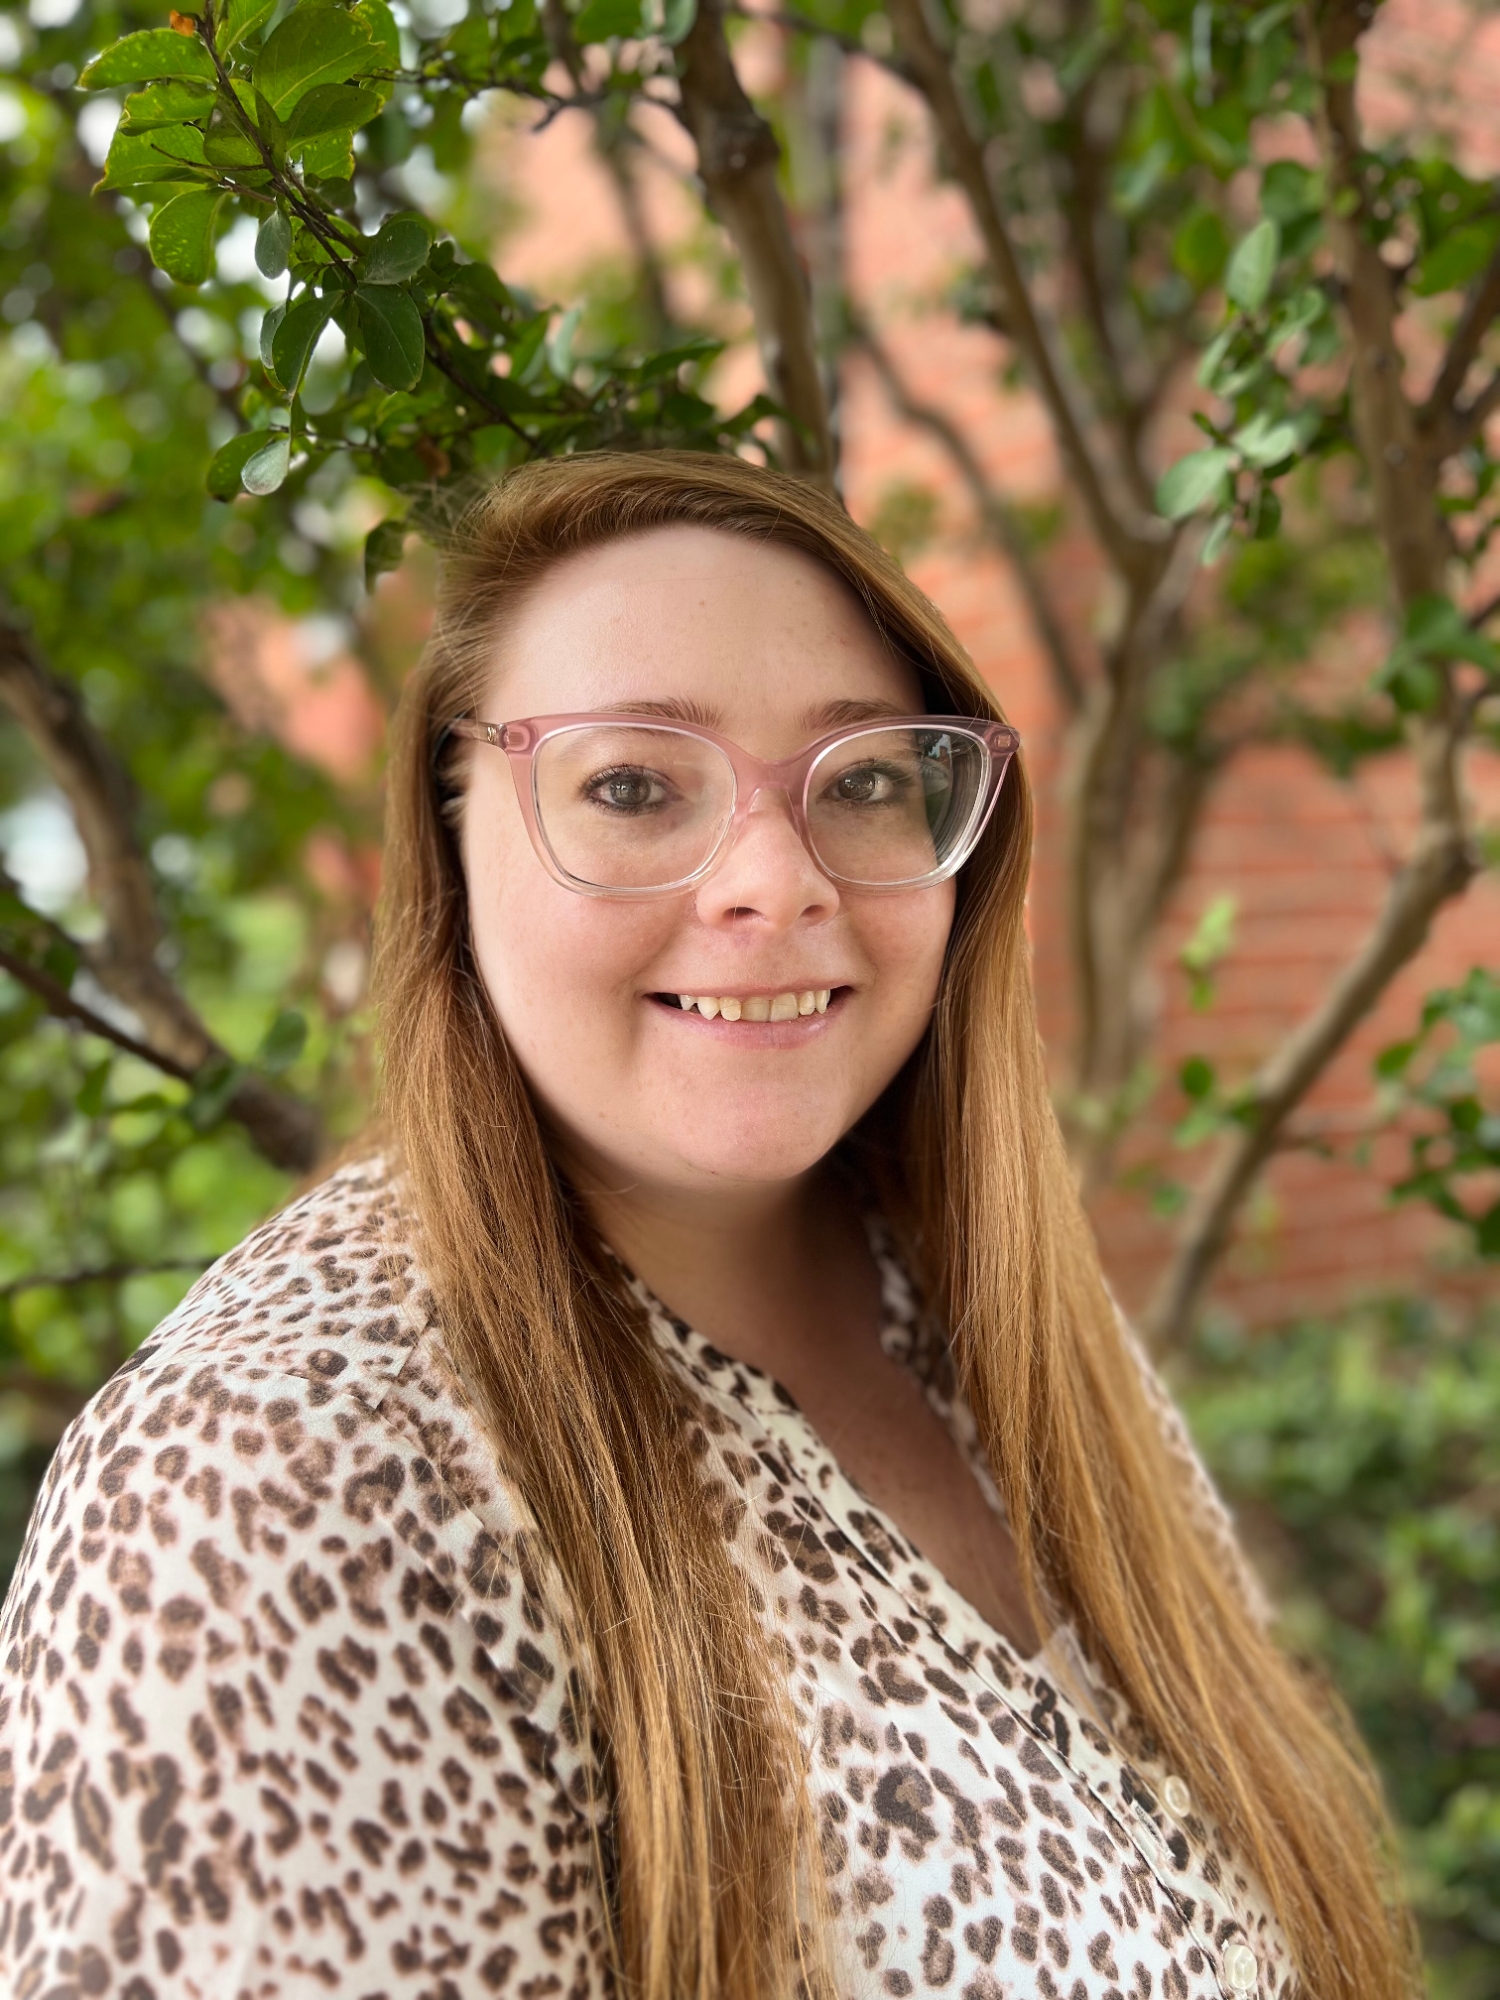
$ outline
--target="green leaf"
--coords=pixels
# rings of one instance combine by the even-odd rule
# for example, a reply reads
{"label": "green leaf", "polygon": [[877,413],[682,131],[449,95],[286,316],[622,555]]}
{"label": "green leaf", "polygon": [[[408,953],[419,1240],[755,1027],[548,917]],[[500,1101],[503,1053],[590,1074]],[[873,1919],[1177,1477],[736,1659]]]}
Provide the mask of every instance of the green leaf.
{"label": "green leaf", "polygon": [[696,19],[697,0],[664,0],[661,37],[669,46],[678,46],[690,33]]}
{"label": "green leaf", "polygon": [[[351,17],[366,29],[380,56],[380,67],[388,69],[400,68],[402,62],[400,36],[393,14],[384,0],[361,0],[351,11]],[[512,12],[517,9],[520,0],[512,0]]]}
{"label": "green leaf", "polygon": [[195,80],[171,80],[153,84],[127,97],[124,104],[120,130],[134,132],[198,121],[210,114],[215,100],[215,93]]}
{"label": "green leaf", "polygon": [[252,72],[254,84],[282,119],[314,88],[368,73],[380,65],[381,53],[371,40],[368,28],[350,15],[330,6],[302,5],[288,15],[270,35],[256,58]]}
{"label": "green leaf", "polygon": [[1214,521],[1199,553],[1199,564],[1205,568],[1212,567],[1224,553],[1233,532],[1235,518],[1232,512],[1223,512]]}
{"label": "green leaf", "polygon": [[404,521],[389,520],[379,524],[366,538],[364,553],[364,575],[367,590],[372,589],[380,574],[398,568],[403,559],[407,530]]}
{"label": "green leaf", "polygon": [[404,284],[427,262],[431,240],[431,227],[422,219],[413,215],[398,215],[385,222],[364,253],[360,267],[362,283],[374,285]]}
{"label": "green leaf", "polygon": [[382,95],[376,89],[341,83],[319,85],[300,99],[287,123],[287,138],[292,143],[318,137],[329,132],[354,130],[379,114],[383,103]]}
{"label": "green leaf", "polygon": [[273,435],[268,430],[251,430],[231,439],[213,456],[205,481],[211,497],[225,501],[233,500],[242,490],[241,474],[247,461],[263,449]]}
{"label": "green leaf", "polygon": [[1458,607],[1443,594],[1425,594],[1414,599],[1408,609],[1404,624],[1402,649],[1430,661],[1465,660],[1492,672],[1500,670],[1500,647],[1473,628]]}
{"label": "green leaf", "polygon": [[194,77],[211,84],[218,80],[211,56],[196,34],[180,34],[169,27],[134,32],[111,45],[85,67],[78,81],[81,89],[102,89],[172,77]]}
{"label": "green leaf", "polygon": [[230,168],[259,167],[265,164],[264,156],[256,139],[248,135],[236,120],[226,114],[220,105],[211,119],[204,142],[204,150],[207,160],[217,166]]}
{"label": "green leaf", "polygon": [[307,1044],[308,1023],[304,1015],[292,1008],[279,1013],[263,1040],[256,1058],[257,1066],[274,1075],[281,1074],[298,1060]]}
{"label": "green leaf", "polygon": [[1278,421],[1261,411],[1233,435],[1233,443],[1247,462],[1259,468],[1273,465],[1295,453],[1299,446],[1301,435],[1296,425],[1284,419]]}
{"label": "green leaf", "polygon": [[1486,218],[1465,224],[1453,230],[1424,255],[1411,289],[1421,297],[1463,288],[1489,263],[1500,241],[1500,219]]}
{"label": "green leaf", "polygon": [[274,434],[271,440],[245,460],[240,476],[244,490],[254,495],[263,496],[275,492],[284,483],[289,469],[290,443],[288,435],[283,432]]}
{"label": "green leaf", "polygon": [[1260,203],[1263,214],[1282,226],[1292,223],[1309,213],[1316,212],[1321,204],[1321,178],[1313,171],[1291,160],[1277,160],[1267,166],[1262,177]]}
{"label": "green leaf", "polygon": [[1212,208],[1200,207],[1190,212],[1176,232],[1172,247],[1173,262],[1196,289],[1202,290],[1217,282],[1223,272],[1229,251],[1228,233],[1220,216]]}
{"label": "green leaf", "polygon": [[327,183],[351,181],[355,168],[351,131],[329,131],[302,144],[300,148],[304,173],[310,179],[323,185],[325,198],[340,201],[344,197],[334,194]]}
{"label": "green leaf", "polygon": [[177,195],[155,210],[149,228],[149,248],[154,263],[181,285],[199,285],[213,275],[215,266],[215,225],[224,196],[216,189],[191,189]]}
{"label": "green leaf", "polygon": [[290,394],[296,394],[313,348],[339,301],[338,296],[306,293],[289,307],[271,339],[272,372],[277,382]]}
{"label": "green leaf", "polygon": [[1229,473],[1235,462],[1235,454],[1223,447],[1216,446],[1185,455],[1169,468],[1158,484],[1156,499],[1158,511],[1169,520],[1184,519],[1216,501],[1223,495]]}
{"label": "green leaf", "polygon": [[194,126],[179,125],[138,133],[116,132],[107,156],[105,170],[98,187],[105,190],[136,187],[162,181],[190,182],[195,168],[207,175],[213,173],[204,154],[203,133]]}
{"label": "green leaf", "polygon": [[1185,1061],[1179,1073],[1179,1082],[1184,1093],[1192,1100],[1200,1102],[1209,1096],[1215,1088],[1216,1074],[1214,1067],[1202,1056],[1194,1056]]}
{"label": "green leaf", "polygon": [[361,343],[372,374],[383,387],[394,390],[412,389],[421,378],[424,362],[424,336],[421,316],[408,293],[392,286],[359,287],[355,294]]}
{"label": "green leaf", "polygon": [[641,0],[589,0],[575,20],[573,26],[574,37],[580,45],[613,38],[639,37],[642,33]]}
{"label": "green leaf", "polygon": [[277,208],[266,217],[258,229],[255,246],[255,263],[265,277],[274,279],[284,274],[289,262],[292,241],[290,223],[283,212]]}
{"label": "green leaf", "polygon": [[260,29],[276,10],[279,0],[228,0],[218,29],[217,44],[222,54],[237,46]]}
{"label": "green leaf", "polygon": [[273,373],[273,347],[275,335],[287,313],[287,302],[281,302],[267,310],[263,316],[259,336],[259,345],[262,362],[268,373]]}
{"label": "green leaf", "polygon": [[1230,302],[1248,313],[1258,311],[1268,296],[1274,275],[1280,247],[1280,229],[1273,219],[1265,218],[1241,240],[1230,260],[1226,276],[1226,292]]}

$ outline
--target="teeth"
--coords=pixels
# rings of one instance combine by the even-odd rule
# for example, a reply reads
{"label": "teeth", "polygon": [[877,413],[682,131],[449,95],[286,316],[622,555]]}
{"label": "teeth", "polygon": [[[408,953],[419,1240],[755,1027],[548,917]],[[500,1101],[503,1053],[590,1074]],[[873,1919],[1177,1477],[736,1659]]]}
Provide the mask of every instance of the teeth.
{"label": "teeth", "polygon": [[744,997],[677,995],[682,1011],[698,1011],[706,1020],[721,1017],[727,1021],[780,1022],[827,1012],[833,989],[811,989],[798,992],[786,992],[771,996],[760,995]]}

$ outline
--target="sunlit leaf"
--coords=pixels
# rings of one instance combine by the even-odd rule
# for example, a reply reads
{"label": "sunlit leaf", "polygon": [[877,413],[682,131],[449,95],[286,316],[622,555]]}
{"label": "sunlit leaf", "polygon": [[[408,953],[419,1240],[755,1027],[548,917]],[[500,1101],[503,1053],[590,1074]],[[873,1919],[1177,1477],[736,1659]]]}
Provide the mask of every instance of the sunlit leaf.
{"label": "sunlit leaf", "polygon": [[152,84],[126,98],[119,131],[135,132],[201,120],[211,112],[215,99],[214,91],[195,80],[172,80]]}
{"label": "sunlit leaf", "polygon": [[1216,446],[1186,455],[1169,468],[1158,484],[1156,498],[1157,510],[1170,520],[1184,519],[1217,501],[1225,491],[1229,473],[1235,462],[1235,453],[1225,448]]}
{"label": "sunlit leaf", "polygon": [[149,241],[153,262],[177,282],[186,285],[200,285],[214,274],[216,222],[224,197],[214,189],[195,189],[183,192],[156,209],[150,222]]}
{"label": "sunlit leaf", "polygon": [[284,483],[289,469],[290,441],[285,433],[280,433],[245,460],[240,477],[245,491],[259,497],[273,493]]}
{"label": "sunlit leaf", "polygon": [[209,51],[196,36],[178,34],[170,28],[147,29],[122,38],[86,65],[79,79],[79,88],[94,90],[175,77],[191,77],[213,84],[217,75]]}
{"label": "sunlit leaf", "polygon": [[265,277],[273,279],[282,276],[288,267],[292,241],[290,224],[281,209],[274,209],[263,221],[257,233],[255,249],[256,265]]}
{"label": "sunlit leaf", "polygon": [[302,98],[318,86],[343,82],[379,67],[382,53],[371,40],[367,26],[335,7],[303,4],[286,17],[270,35],[257,55],[252,71],[254,85],[283,120]]}
{"label": "sunlit leaf", "polygon": [[1229,301],[1247,312],[1257,312],[1267,299],[1275,272],[1280,246],[1280,229],[1274,220],[1266,218],[1256,225],[1238,244],[1229,262],[1225,283]]}

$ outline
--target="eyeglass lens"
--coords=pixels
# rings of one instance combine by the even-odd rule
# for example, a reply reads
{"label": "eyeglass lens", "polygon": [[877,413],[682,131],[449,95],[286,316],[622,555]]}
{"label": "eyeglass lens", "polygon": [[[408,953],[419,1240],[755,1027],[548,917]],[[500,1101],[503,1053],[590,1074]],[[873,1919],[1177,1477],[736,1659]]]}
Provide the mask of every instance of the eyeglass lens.
{"label": "eyeglass lens", "polygon": [[[715,744],[686,732],[647,724],[591,724],[561,730],[538,746],[533,767],[534,796],[543,837],[564,874],[599,888],[646,890],[688,881],[709,861],[724,836],[736,803],[734,766]],[[989,752],[980,739],[947,729],[897,727],[854,732],[825,748],[810,771],[805,802],[810,843],[821,866],[834,876],[859,885],[888,887],[921,882],[944,868],[969,834],[984,798]]]}

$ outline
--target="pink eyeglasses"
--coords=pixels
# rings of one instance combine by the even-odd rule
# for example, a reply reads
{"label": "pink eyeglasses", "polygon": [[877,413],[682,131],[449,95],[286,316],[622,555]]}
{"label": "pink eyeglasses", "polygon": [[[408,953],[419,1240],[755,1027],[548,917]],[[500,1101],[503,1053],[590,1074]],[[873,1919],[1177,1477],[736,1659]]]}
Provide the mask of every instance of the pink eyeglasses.
{"label": "pink eyeglasses", "polygon": [[520,806],[538,857],[558,883],[583,894],[643,898],[689,888],[704,879],[722,859],[762,790],[785,796],[800,837],[818,868],[834,881],[864,890],[898,890],[930,885],[952,876],[972,854],[994,807],[1020,738],[1009,726],[985,719],[927,715],[849,726],[824,735],[790,758],[767,763],[710,729],[621,712],[536,717],[497,724],[458,717],[443,732],[502,749],[509,756]]}

